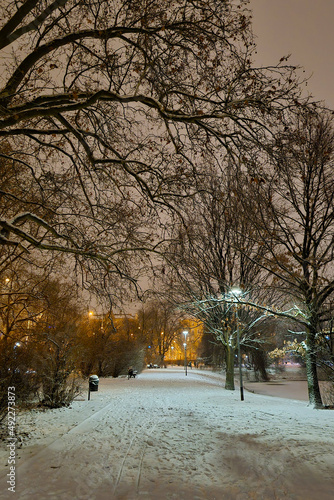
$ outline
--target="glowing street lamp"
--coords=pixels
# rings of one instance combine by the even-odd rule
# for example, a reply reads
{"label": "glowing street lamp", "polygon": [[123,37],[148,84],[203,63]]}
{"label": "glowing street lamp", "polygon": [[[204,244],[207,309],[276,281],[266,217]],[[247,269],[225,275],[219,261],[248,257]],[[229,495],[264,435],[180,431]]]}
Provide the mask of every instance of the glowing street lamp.
{"label": "glowing street lamp", "polygon": [[[239,371],[240,391],[240,395],[241,401],[244,401],[243,380],[242,375],[241,357],[240,342],[239,320],[238,315],[238,309],[237,305],[236,306],[236,311],[237,333],[237,337],[238,359]],[[238,288],[234,288],[230,290],[230,295],[235,298],[234,299],[232,303],[237,304],[238,302],[238,298],[242,293],[242,291]]]}
{"label": "glowing street lamp", "polygon": [[187,343],[183,343],[185,352],[185,374],[187,377]]}
{"label": "glowing street lamp", "polygon": [[[96,313],[94,310],[89,310],[88,312],[88,316],[89,320],[99,320],[100,322],[99,330],[100,329],[103,333],[104,329],[105,316],[103,313],[101,314]],[[94,329],[96,326],[95,324]],[[95,333],[92,334],[95,335]]]}

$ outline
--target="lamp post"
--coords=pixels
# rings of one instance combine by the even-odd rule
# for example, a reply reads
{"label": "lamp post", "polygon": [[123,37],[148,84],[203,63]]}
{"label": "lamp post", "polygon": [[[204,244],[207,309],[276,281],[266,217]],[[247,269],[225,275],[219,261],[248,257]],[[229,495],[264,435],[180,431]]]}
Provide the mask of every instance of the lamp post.
{"label": "lamp post", "polygon": [[100,320],[100,325],[102,325],[98,328],[103,332],[104,330],[104,326],[105,314],[103,313],[99,314],[92,310],[89,310],[88,312],[88,316],[90,320]]}
{"label": "lamp post", "polygon": [[240,289],[236,288],[235,288],[231,290],[231,293],[236,300],[233,301],[236,306],[236,311],[237,333],[237,339],[238,359],[239,371],[240,393],[240,397],[241,401],[244,401],[243,378],[242,377],[241,354],[240,343],[239,318],[238,315],[238,308],[237,304],[238,300],[237,297],[242,293]]}
{"label": "lamp post", "polygon": [[183,343],[185,352],[185,374],[187,377],[187,343]]}
{"label": "lamp post", "polygon": [[186,341],[188,333],[188,331],[186,330],[184,330],[183,333],[185,337],[185,342],[183,343],[185,352],[185,374],[187,377],[187,345]]}

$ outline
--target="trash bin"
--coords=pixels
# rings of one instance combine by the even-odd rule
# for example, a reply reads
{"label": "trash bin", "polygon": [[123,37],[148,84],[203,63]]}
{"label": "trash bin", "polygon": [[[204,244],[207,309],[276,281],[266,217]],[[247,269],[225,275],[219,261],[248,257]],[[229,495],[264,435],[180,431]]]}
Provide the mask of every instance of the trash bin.
{"label": "trash bin", "polygon": [[97,375],[93,375],[89,377],[89,391],[94,392],[98,391],[98,389],[99,379]]}

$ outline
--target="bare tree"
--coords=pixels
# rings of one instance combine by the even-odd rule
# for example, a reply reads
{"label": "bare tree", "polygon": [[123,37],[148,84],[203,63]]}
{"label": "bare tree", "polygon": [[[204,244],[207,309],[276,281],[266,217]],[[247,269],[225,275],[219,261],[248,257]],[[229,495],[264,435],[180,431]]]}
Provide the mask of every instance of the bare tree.
{"label": "bare tree", "polygon": [[36,372],[36,377],[40,383],[40,396],[44,405],[54,408],[69,404],[79,391],[78,377],[76,376],[75,355],[78,344],[78,330],[80,315],[80,304],[76,296],[74,287],[50,278],[45,285],[42,294],[46,309],[35,319],[31,334],[25,341],[26,348],[30,350],[31,360],[31,366]]}
{"label": "bare tree", "polygon": [[45,293],[48,288],[51,275],[55,276],[55,272],[57,268],[57,263],[44,261],[41,267],[31,266],[29,262],[25,262],[21,260],[13,263],[7,268],[6,274],[1,275],[0,288],[0,336],[1,342],[19,342],[28,337],[33,330],[34,324],[38,319],[46,310],[48,305],[45,299]]}
{"label": "bare tree", "polygon": [[253,231],[252,227],[242,215],[241,202],[237,195],[234,171],[231,164],[226,166],[225,173],[217,173],[214,167],[206,169],[205,176],[202,180],[202,190],[195,196],[183,203],[182,219],[176,220],[172,229],[171,243],[166,254],[171,266],[169,291],[171,299],[183,310],[202,321],[207,331],[212,333],[216,339],[224,345],[226,356],[226,388],[234,391],[234,371],[235,353],[237,346],[237,332],[240,331],[240,343],[245,349],[251,346],[260,345],[256,327],[259,321],[266,318],[248,309],[236,310],[239,306],[230,294],[233,287],[237,286],[246,289],[251,289],[265,278],[260,268],[248,259],[249,255],[258,263],[263,259],[263,246],[250,241],[248,235]]}
{"label": "bare tree", "polygon": [[334,142],[333,121],[330,113],[320,110],[300,107],[294,116],[289,115],[286,119],[284,131],[278,132],[274,143],[267,156],[259,155],[256,170],[250,169],[247,176],[242,176],[244,182],[241,196],[244,201],[245,215],[254,227],[254,239],[266,249],[265,256],[260,265],[271,273],[272,279],[268,285],[284,292],[286,296],[286,302],[291,309],[288,315],[303,325],[306,336],[306,351],[309,395],[310,403],[317,407],[321,407],[322,403],[317,374],[317,351],[322,330],[328,327],[331,314],[329,304],[333,300],[334,284],[333,264],[334,256],[334,171],[333,166]]}
{"label": "bare tree", "polygon": [[138,310],[137,314],[139,329],[139,334],[145,342],[147,350],[147,354],[152,362],[160,364],[164,364],[164,357],[172,345],[174,340],[179,338],[180,332],[182,328],[180,312],[176,310],[175,306],[166,300],[160,299],[155,299],[145,304]]}
{"label": "bare tree", "polygon": [[11,274],[0,285],[0,355],[1,359],[0,380],[0,401],[5,402],[4,395],[9,385],[15,385],[18,393],[18,403],[27,403],[32,397],[36,398],[39,390],[43,386],[44,395],[51,405],[67,403],[74,394],[76,384],[68,384],[70,374],[74,368],[73,356],[79,300],[75,293],[75,288],[64,281],[59,283],[46,267],[43,272],[34,272],[21,261],[11,267]]}
{"label": "bare tree", "polygon": [[97,273],[96,263],[102,263],[104,276],[133,277],[130,264],[134,259],[133,254],[155,249],[159,241],[152,231],[159,207],[171,207],[174,199],[195,191],[189,177],[204,149],[215,151],[218,144],[236,155],[249,143],[260,142],[268,130],[268,117],[280,114],[292,97],[299,98],[300,90],[294,71],[283,59],[277,67],[266,69],[252,68],[251,58],[254,47],[246,1],[224,2],[213,0],[200,1],[74,0],[27,0],[20,5],[10,0],[4,0],[1,7],[0,47],[3,57],[0,98],[0,123],[1,157],[9,163],[11,169],[24,168],[26,179],[34,191],[13,190],[10,185],[3,185],[2,196],[16,203],[18,210],[1,218],[1,244],[12,247],[14,252],[30,251],[32,247],[75,254],[80,261],[90,258],[90,264],[84,264],[83,275]]}
{"label": "bare tree", "polygon": [[80,325],[79,340],[77,348],[76,365],[84,375],[88,375],[96,371],[97,375],[102,377],[109,376],[117,377],[128,372],[129,366],[135,367],[137,371],[141,371],[144,363],[145,352],[144,341],[141,335],[138,334],[138,322],[136,318],[130,318],[126,316],[116,317],[111,314],[103,314],[98,317],[94,316],[83,318]]}

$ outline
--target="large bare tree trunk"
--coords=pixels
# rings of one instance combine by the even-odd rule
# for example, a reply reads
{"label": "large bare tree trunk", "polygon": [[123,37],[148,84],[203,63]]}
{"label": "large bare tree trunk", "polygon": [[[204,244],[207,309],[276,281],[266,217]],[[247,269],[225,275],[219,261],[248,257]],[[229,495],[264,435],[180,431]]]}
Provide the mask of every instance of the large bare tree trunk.
{"label": "large bare tree trunk", "polygon": [[230,345],[227,342],[226,349],[226,374],[225,389],[230,390],[235,390],[234,379],[234,348]]}
{"label": "large bare tree trunk", "polygon": [[307,376],[309,403],[315,407],[313,408],[322,408],[323,406],[320,390],[317,372],[316,356],[315,334],[312,330],[307,333],[307,337],[306,341],[307,345],[306,358]]}

